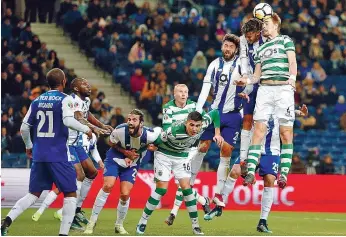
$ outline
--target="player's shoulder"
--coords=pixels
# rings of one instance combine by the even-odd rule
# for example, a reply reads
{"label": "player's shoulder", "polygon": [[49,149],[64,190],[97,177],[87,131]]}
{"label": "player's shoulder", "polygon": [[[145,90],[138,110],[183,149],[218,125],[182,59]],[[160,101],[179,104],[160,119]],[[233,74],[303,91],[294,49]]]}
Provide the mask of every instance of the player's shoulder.
{"label": "player's shoulder", "polygon": [[284,41],[285,42],[289,41],[293,42],[292,38],[290,36],[286,35],[281,35],[281,36]]}
{"label": "player's shoulder", "polygon": [[123,129],[128,127],[128,124],[126,123],[125,123],[118,125],[115,129],[119,130],[117,129]]}
{"label": "player's shoulder", "polygon": [[214,59],[209,65],[209,67],[216,67],[216,64],[217,66],[220,62],[220,57],[218,57]]}
{"label": "player's shoulder", "polygon": [[188,105],[196,105],[196,102],[190,99],[188,99],[186,103]]}
{"label": "player's shoulder", "polygon": [[240,42],[243,44],[247,44],[248,43],[245,37],[245,35],[241,35],[239,38]]}
{"label": "player's shoulder", "polygon": [[89,97],[86,97],[85,100],[86,103],[90,105],[91,103],[91,101]]}
{"label": "player's shoulder", "polygon": [[170,100],[170,101],[163,105],[163,108],[171,108],[169,107],[175,106],[174,100]]}

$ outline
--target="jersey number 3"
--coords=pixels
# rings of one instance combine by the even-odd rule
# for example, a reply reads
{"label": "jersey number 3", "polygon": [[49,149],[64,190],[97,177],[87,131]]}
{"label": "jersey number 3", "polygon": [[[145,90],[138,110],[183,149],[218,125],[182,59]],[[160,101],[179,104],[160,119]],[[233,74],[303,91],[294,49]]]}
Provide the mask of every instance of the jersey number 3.
{"label": "jersey number 3", "polygon": [[[37,130],[37,137],[49,137],[51,138],[55,136],[55,134],[53,131],[53,111],[48,111],[44,112],[40,110],[37,113],[36,117],[39,121],[38,127]],[[46,121],[46,116],[48,119],[48,132],[41,132],[42,128],[44,125]]]}

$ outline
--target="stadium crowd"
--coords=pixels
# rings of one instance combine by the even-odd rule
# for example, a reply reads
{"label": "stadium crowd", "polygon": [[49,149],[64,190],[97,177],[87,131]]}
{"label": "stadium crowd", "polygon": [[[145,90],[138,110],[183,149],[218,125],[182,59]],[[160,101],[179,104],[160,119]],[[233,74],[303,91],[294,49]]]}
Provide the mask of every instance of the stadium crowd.
{"label": "stadium crowd", "polygon": [[[221,54],[221,40],[226,33],[240,34],[241,25],[252,17],[252,10],[258,1],[194,0],[203,8],[195,8],[185,1],[174,1],[173,5],[161,2],[153,9],[147,0],[142,6],[136,5],[134,0],[90,1],[79,1],[75,4],[68,0],[63,0],[60,5],[60,9],[56,15],[56,23],[64,29],[85,53],[89,57],[95,58],[95,65],[112,74],[115,82],[118,83],[136,99],[138,107],[149,111],[154,125],[161,125],[162,105],[172,99],[172,89],[176,83],[188,84],[191,99],[196,100],[201,90],[206,69],[209,63]],[[306,117],[297,119],[295,125],[295,149],[297,153],[293,160],[292,173],[342,173],[341,168],[346,165],[346,153],[343,148],[346,144],[346,106],[345,102],[346,82],[346,8],[339,0],[283,1],[267,1],[282,18],[281,33],[289,35],[295,40],[298,66],[295,100],[297,107],[302,104],[308,105],[310,114]],[[31,101],[43,91],[47,90],[44,81],[45,72],[53,67],[58,67],[65,71],[69,81],[76,76],[72,69],[67,69],[62,59],[58,60],[57,53],[53,50],[48,50],[43,42],[31,32],[30,24],[18,18],[8,8],[2,18],[2,139],[2,153],[19,153],[23,151],[24,145],[18,132],[21,120],[25,114]],[[113,109],[107,102],[103,93],[93,89],[91,111],[113,127],[123,121],[120,108]],[[206,158],[210,168],[216,168],[218,163],[218,152],[212,150]],[[206,108],[211,100],[211,95],[207,101]],[[238,146],[234,156],[239,154]],[[203,9],[203,13],[196,10]]]}

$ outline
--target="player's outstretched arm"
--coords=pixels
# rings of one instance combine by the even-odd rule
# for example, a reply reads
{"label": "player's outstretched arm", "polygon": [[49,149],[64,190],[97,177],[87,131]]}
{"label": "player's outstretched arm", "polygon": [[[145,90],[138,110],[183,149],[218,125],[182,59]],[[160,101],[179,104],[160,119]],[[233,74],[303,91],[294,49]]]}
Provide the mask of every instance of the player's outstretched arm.
{"label": "player's outstretched arm", "polygon": [[[215,136],[213,137],[213,141],[216,142],[219,147],[221,147],[224,140],[222,136],[221,137],[220,125],[221,127],[220,119],[220,115],[218,110],[212,110],[207,114],[210,119],[205,120],[210,122],[209,123],[213,122],[215,129]],[[209,127],[209,124],[208,125]]]}
{"label": "player's outstretched arm", "polygon": [[113,127],[109,126],[111,125],[106,125],[101,122],[89,111],[88,117],[88,121],[93,125],[95,125],[95,126],[108,131],[108,135],[109,134],[113,131]]}
{"label": "player's outstretched arm", "polygon": [[199,111],[197,112],[202,113],[203,109],[203,107],[208,97],[211,87],[213,78],[215,74],[215,61],[216,63],[215,59],[208,67],[207,72],[204,78],[202,89],[199,96],[196,106],[196,111]]}
{"label": "player's outstretched arm", "polygon": [[[95,133],[98,138],[101,135],[109,134],[111,133],[107,130],[101,128],[94,125],[84,118],[84,117],[81,111],[75,111],[74,114],[75,119],[79,121],[81,123],[87,126],[91,129],[93,133]],[[90,115],[90,112],[89,113]]]}

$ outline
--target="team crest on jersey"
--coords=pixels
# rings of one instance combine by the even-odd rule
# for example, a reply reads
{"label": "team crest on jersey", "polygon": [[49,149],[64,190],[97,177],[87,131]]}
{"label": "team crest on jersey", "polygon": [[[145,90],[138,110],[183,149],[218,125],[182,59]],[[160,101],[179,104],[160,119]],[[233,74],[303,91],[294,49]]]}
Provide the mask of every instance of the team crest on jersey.
{"label": "team crest on jersey", "polygon": [[165,115],[164,113],[163,120],[168,120],[169,118],[170,117],[166,114]]}
{"label": "team crest on jersey", "polygon": [[159,170],[158,173],[159,176],[162,176],[163,172],[162,170]]}
{"label": "team crest on jersey", "polygon": [[75,102],[74,106],[77,108],[79,106],[78,102]]}

